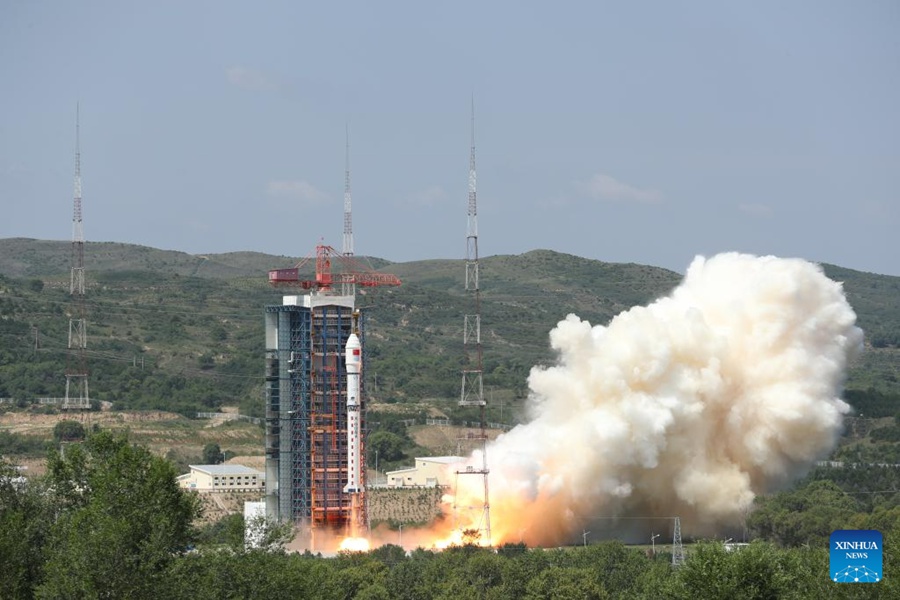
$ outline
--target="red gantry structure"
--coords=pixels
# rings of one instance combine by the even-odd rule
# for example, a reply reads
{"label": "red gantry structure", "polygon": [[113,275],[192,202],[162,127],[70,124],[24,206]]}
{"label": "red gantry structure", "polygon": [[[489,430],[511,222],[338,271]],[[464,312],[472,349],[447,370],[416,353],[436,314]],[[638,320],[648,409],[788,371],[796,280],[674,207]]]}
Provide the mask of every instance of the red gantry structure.
{"label": "red gantry structure", "polygon": [[[293,287],[325,293],[332,292],[335,286],[354,285],[361,287],[390,286],[398,286],[402,283],[395,275],[380,273],[356,260],[352,256],[339,253],[331,246],[320,245],[316,246],[315,264],[315,275],[313,279],[304,279],[301,273],[313,258],[307,257],[293,268],[269,270],[269,284],[281,287]],[[339,265],[339,272],[333,272],[333,264]]]}

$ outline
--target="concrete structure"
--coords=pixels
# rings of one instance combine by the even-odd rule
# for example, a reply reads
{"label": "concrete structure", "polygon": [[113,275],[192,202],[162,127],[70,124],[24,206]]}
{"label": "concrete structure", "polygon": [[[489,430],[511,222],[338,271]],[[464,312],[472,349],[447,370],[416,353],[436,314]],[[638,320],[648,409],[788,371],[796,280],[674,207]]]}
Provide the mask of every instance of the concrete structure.
{"label": "concrete structure", "polygon": [[265,474],[252,468],[241,465],[218,464],[220,465],[190,465],[190,472],[178,477],[178,484],[184,489],[202,492],[255,491],[263,491],[265,487]]}
{"label": "concrete structure", "polygon": [[441,456],[437,457],[417,457],[415,467],[386,472],[387,482],[387,487],[425,487],[448,486],[452,484],[455,472],[451,465],[462,463],[465,459],[457,456]]}

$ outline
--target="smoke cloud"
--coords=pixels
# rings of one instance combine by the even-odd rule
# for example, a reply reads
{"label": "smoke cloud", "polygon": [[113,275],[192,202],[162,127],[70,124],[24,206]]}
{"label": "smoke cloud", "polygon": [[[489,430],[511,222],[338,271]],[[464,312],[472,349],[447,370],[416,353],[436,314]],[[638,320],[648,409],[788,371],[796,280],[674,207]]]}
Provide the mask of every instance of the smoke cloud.
{"label": "smoke cloud", "polygon": [[[533,368],[529,377],[531,419],[502,436],[487,447],[493,543],[521,540],[545,546],[571,540],[597,519],[611,517],[681,517],[684,533],[709,534],[715,527],[739,525],[757,494],[768,492],[799,476],[833,449],[841,432],[843,416],[850,408],[839,398],[848,361],[861,349],[863,336],[839,283],[829,280],[817,265],[801,260],[730,253],[693,260],[682,283],[669,296],[619,314],[606,326],[594,325],[571,314],[550,332],[550,345],[559,354],[555,366]],[[481,477],[459,477],[456,505],[479,507],[483,492]],[[470,463],[482,463],[476,454]]]}

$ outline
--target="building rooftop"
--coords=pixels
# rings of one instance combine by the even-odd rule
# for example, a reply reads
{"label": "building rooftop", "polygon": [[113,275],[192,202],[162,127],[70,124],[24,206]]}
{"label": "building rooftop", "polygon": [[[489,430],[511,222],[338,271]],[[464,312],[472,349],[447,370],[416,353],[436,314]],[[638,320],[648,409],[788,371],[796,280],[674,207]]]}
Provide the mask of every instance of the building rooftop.
{"label": "building rooftop", "polygon": [[396,474],[400,473],[415,472],[417,469],[414,467],[406,467],[408,468],[403,468],[398,470],[388,471],[385,472],[386,475]]}
{"label": "building rooftop", "polygon": [[464,457],[456,456],[436,456],[432,457],[418,457],[414,460],[423,461],[439,463],[444,464],[453,464],[465,461],[466,460]]}
{"label": "building rooftop", "polygon": [[263,476],[264,473],[255,469],[242,465],[216,464],[218,465],[189,465],[190,469],[213,475],[252,475]]}

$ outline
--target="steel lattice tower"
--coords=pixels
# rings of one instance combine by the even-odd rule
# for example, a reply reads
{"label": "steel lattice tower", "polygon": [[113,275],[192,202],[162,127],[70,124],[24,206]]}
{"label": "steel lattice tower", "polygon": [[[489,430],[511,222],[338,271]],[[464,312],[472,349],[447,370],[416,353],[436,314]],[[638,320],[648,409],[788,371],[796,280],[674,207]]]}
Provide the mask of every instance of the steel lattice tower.
{"label": "steel lattice tower", "polygon": [[672,567],[678,567],[684,564],[685,557],[684,556],[684,551],[682,542],[680,518],[676,516],[674,520],[673,546],[672,551]]}
{"label": "steel lattice tower", "polygon": [[87,341],[85,312],[85,288],[84,243],[82,205],[82,188],[80,162],[80,117],[78,104],[76,106],[76,128],[73,225],[72,250],[72,262],[70,282],[70,293],[72,300],[69,328],[65,395],[62,408],[69,409],[88,410],[90,406],[88,387],[88,374],[86,353]]}
{"label": "steel lattice tower", "polygon": [[345,131],[345,180],[344,203],[343,242],[342,253],[346,256],[350,256],[354,255],[352,224],[352,216],[350,161],[349,125]]}
{"label": "steel lattice tower", "polygon": [[[354,249],[352,225],[352,203],[351,190],[350,157],[349,126],[345,127],[345,179],[344,202],[343,235],[343,239],[342,254],[346,257],[352,257],[354,254]],[[351,283],[343,283],[341,292],[345,295],[355,295],[355,285]]]}
{"label": "steel lattice tower", "polygon": [[491,541],[490,513],[487,454],[487,444],[484,390],[483,383],[483,351],[481,339],[481,306],[479,272],[475,147],[475,118],[473,97],[471,109],[471,142],[469,167],[465,275],[465,289],[472,302],[472,313],[464,315],[463,341],[466,358],[466,364],[462,372],[462,385],[459,406],[480,406],[480,431],[476,439],[481,443],[482,463],[480,468],[462,471],[458,471],[456,475],[477,475],[482,477],[484,492],[481,523],[479,530],[482,542],[489,546]]}

